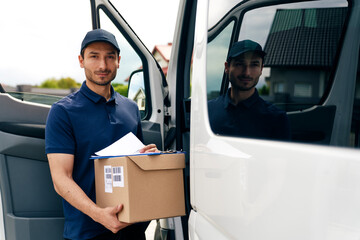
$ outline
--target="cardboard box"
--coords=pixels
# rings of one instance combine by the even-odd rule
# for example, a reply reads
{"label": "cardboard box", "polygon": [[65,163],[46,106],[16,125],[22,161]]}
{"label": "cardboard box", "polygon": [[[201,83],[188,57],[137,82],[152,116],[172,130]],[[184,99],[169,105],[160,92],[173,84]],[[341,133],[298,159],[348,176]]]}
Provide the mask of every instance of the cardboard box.
{"label": "cardboard box", "polygon": [[94,163],[95,169],[96,202],[98,206],[103,207],[115,206],[119,204],[123,204],[123,210],[119,213],[118,218],[120,221],[129,223],[185,215],[185,206],[183,176],[183,168],[185,168],[185,157],[183,153],[163,153],[155,155],[136,155],[120,157],[104,158],[95,159]]}

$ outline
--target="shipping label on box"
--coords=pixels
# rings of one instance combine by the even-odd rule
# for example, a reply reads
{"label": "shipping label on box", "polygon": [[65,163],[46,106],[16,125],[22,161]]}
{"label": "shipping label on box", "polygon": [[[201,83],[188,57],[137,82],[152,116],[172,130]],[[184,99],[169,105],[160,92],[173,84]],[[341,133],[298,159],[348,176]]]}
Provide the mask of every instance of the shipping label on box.
{"label": "shipping label on box", "polygon": [[96,204],[101,207],[115,206],[119,204],[123,204],[123,210],[119,213],[118,217],[120,221],[128,223],[185,215],[185,205],[183,175],[183,170],[185,167],[185,157],[183,153],[161,154],[144,154],[118,157],[104,158],[99,158],[94,160],[95,172]]}

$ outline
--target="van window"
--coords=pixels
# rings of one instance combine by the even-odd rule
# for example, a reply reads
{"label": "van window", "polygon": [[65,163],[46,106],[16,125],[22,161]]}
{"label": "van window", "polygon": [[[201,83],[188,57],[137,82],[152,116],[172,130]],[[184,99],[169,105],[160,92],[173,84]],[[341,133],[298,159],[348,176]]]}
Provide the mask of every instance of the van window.
{"label": "van window", "polygon": [[[127,1],[110,1],[114,8],[118,10],[120,15],[133,30],[153,55],[155,59],[161,67],[166,78],[169,63],[172,43],[171,42],[175,28],[177,5],[178,0],[174,1],[163,1],[162,5],[167,9],[164,14],[156,15],[144,9],[151,9],[154,4],[150,2],[141,2],[141,11],[135,1],[131,4]],[[149,69],[147,65],[147,60],[136,45],[119,26],[115,26],[112,20],[114,17],[104,9],[100,9],[99,13],[101,28],[106,29],[113,33],[117,38],[121,52],[121,58],[120,65],[117,76],[112,84],[115,88],[122,88],[128,91],[124,95],[137,103],[143,121],[150,118],[152,106],[151,105],[150,88]],[[162,24],[161,27],[155,27],[154,22],[159,22],[164,19],[167,19],[166,23]],[[144,19],[151,17],[152,21],[139,21],[138,14],[143,15]],[[135,16],[133,13],[137,8],[139,13]]]}
{"label": "van window", "polygon": [[347,1],[330,2],[326,1],[317,1],[273,6],[265,7],[246,12],[240,29],[239,40],[250,39],[259,43],[267,54],[265,58],[263,76],[256,88],[265,88],[269,91],[265,93],[260,92],[263,98],[286,111],[302,110],[321,103],[326,98],[327,90],[331,85],[331,75],[336,65],[336,59],[347,13]]}
{"label": "van window", "polygon": [[141,68],[142,68],[142,63],[140,58],[133,48],[125,38],[119,31],[113,23],[104,12],[101,8],[100,10],[100,16],[101,28],[106,30],[114,34],[116,38],[119,45],[121,58],[120,62],[120,66],[118,70],[116,78],[114,79],[112,83],[115,83],[127,85],[127,83],[132,72]]}
{"label": "van window", "polygon": [[[332,125],[331,120],[318,131],[317,124],[321,125],[322,118],[317,119],[314,124],[301,124],[302,120],[314,117],[324,113],[321,117],[334,119],[335,107],[321,108],[330,92],[345,29],[348,10],[348,4],[346,0],[334,1],[328,1],[324,0],[265,6],[250,6],[249,2],[236,1],[227,1],[234,5],[225,4],[227,9],[232,9],[221,18],[217,17],[214,9],[209,11],[207,63],[207,90],[209,121],[212,131],[216,134],[230,136],[305,142],[323,144],[330,144]],[[245,79],[243,75],[234,72],[230,72],[232,64],[230,58],[227,69],[224,64],[228,58],[231,46],[236,42],[250,40],[259,44],[266,53],[264,59],[258,52],[251,55],[257,61],[263,63],[263,67],[257,70],[259,74],[254,74],[257,95],[266,102],[272,104],[271,110],[277,113],[269,113],[273,118],[261,111],[259,117],[243,117],[245,112],[230,113],[230,109],[239,109],[239,102],[244,101],[242,97],[233,97],[232,89],[242,89],[237,85],[232,87],[231,74],[234,74],[233,79]],[[243,107],[251,110],[252,102],[243,102]],[[255,60],[251,59],[247,68],[251,69]],[[240,62],[242,66],[247,61],[244,56]],[[227,108],[226,110],[218,111],[219,106]],[[248,80],[253,79],[251,74],[247,73]],[[288,115],[289,121],[280,120]],[[279,125],[285,124],[289,125],[283,128]],[[283,136],[280,131],[288,132]],[[213,19],[220,19],[214,24]],[[311,112],[314,107],[321,107]],[[216,7],[210,3],[210,8]],[[277,117],[278,111],[282,113]],[[219,116],[224,118],[219,120]]]}
{"label": "van window", "polygon": [[[119,92],[122,95],[130,98],[138,104],[138,105],[142,120],[147,117],[148,109],[150,109],[150,102],[146,100],[146,95],[147,91],[145,83],[144,74],[138,72],[145,68],[139,56],[134,49],[126,39],[117,28],[105,12],[103,12],[107,10],[100,9],[99,12],[100,20],[101,24],[101,28],[106,30],[114,34],[116,38],[119,45],[121,58],[119,67],[116,78],[113,80],[112,84],[115,90]],[[132,88],[132,91],[129,92],[128,86],[130,78],[134,81],[135,77],[136,74],[137,87],[136,90]]]}

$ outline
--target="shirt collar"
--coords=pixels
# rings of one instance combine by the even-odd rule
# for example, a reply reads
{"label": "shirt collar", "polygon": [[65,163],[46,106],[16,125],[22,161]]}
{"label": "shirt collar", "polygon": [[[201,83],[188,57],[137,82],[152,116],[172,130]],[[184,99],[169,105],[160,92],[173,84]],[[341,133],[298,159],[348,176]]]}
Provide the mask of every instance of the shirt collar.
{"label": "shirt collar", "polygon": [[[255,87],[255,91],[253,95],[252,95],[247,99],[237,104],[239,107],[239,105],[243,105],[244,107],[249,108],[259,99],[259,95],[257,90]],[[231,99],[230,96],[231,92],[231,88],[228,88],[227,93],[225,95],[224,104],[224,108],[226,108],[230,106],[231,105],[235,107],[237,106],[233,104]]]}
{"label": "shirt collar", "polygon": [[[88,87],[86,84],[86,81],[84,81],[80,89],[81,94],[82,93],[89,99],[95,103],[99,103],[101,101],[106,101],[104,97],[94,92],[90,89]],[[117,104],[117,101],[115,92],[112,86],[111,87],[110,92],[111,90],[111,96],[108,102],[109,103],[113,103]]]}

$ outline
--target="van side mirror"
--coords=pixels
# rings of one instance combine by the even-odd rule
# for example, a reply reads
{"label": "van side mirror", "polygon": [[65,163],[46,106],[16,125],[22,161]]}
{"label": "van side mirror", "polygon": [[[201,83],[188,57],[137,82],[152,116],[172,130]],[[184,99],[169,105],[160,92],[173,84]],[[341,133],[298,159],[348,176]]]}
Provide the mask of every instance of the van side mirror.
{"label": "van side mirror", "polygon": [[140,111],[141,116],[142,120],[146,115],[146,98],[144,82],[144,74],[142,69],[135,71],[131,73],[129,80],[128,94],[128,98],[136,102]]}

